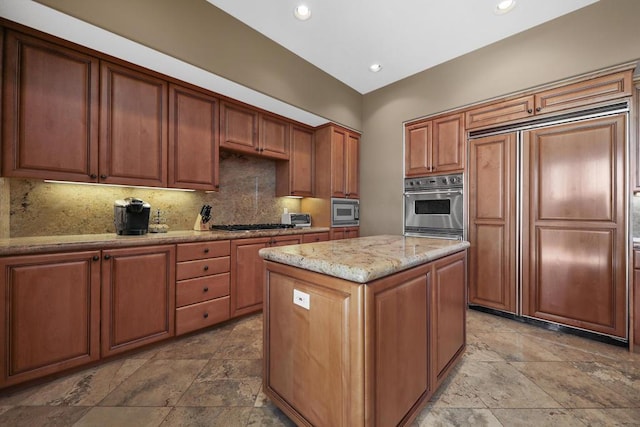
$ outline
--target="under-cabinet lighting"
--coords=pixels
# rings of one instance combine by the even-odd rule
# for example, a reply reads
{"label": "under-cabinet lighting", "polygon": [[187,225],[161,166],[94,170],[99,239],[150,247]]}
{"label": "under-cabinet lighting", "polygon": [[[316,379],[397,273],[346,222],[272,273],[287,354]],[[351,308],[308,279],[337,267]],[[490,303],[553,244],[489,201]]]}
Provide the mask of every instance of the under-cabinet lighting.
{"label": "under-cabinet lighting", "polygon": [[282,196],[284,197],[294,199],[301,199],[304,197],[302,196],[296,196],[291,195],[287,196]]}
{"label": "under-cabinet lighting", "polygon": [[140,189],[159,190],[176,191],[189,192],[193,192],[196,190],[190,189],[172,188],[160,187],[138,186],[128,185],[108,184],[98,183],[76,182],[69,181],[49,180],[43,180],[47,183],[64,184],[84,185],[95,186],[105,186],[110,187],[129,188]]}

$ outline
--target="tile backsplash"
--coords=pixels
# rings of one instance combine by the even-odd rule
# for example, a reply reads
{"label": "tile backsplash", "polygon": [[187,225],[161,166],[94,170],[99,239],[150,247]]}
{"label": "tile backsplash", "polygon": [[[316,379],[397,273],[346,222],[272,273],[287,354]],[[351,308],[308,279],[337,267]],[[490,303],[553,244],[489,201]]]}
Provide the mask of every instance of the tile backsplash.
{"label": "tile backsplash", "polygon": [[[39,180],[5,179],[0,188],[0,212],[6,208],[6,193],[9,193],[9,236],[0,234],[0,237],[22,237],[52,235],[89,234],[116,232],[113,222],[113,205],[115,200],[130,197],[137,197],[150,203],[152,217],[158,208],[171,230],[187,230],[192,228],[201,206],[206,203],[212,206],[212,223],[245,223],[280,222],[280,215],[285,207],[294,212],[300,209],[300,200],[275,196],[275,160],[225,153],[220,157],[220,191],[208,193],[202,191],[190,192],[121,187],[50,183]],[[6,219],[0,218],[0,228],[4,223],[6,232]]]}

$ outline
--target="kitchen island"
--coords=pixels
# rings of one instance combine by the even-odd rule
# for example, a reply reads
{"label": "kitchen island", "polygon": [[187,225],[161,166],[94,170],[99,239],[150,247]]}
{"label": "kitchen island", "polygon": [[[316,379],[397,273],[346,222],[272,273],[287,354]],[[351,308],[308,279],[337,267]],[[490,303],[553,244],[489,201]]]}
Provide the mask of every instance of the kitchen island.
{"label": "kitchen island", "polygon": [[463,354],[465,347],[466,279],[466,251],[469,242],[384,235],[352,239],[262,249],[259,254],[265,259],[266,277],[264,307],[264,363],[263,388],[266,395],[299,426],[390,426],[410,424]]}

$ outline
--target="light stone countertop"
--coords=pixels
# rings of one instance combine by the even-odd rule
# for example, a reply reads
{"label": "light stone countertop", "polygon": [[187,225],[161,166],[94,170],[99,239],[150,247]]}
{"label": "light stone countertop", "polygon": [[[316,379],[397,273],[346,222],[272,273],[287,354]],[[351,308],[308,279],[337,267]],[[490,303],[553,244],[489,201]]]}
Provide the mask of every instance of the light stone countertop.
{"label": "light stone countertop", "polygon": [[259,254],[264,259],[344,279],[353,282],[366,283],[378,278],[390,275],[403,270],[426,263],[465,249],[470,246],[469,242],[463,241],[392,235],[381,235],[367,237],[285,246],[260,249]]}
{"label": "light stone countertop", "polygon": [[18,255],[80,250],[98,250],[141,246],[197,242],[232,239],[239,239],[325,232],[329,231],[329,227],[312,227],[304,228],[298,228],[244,231],[233,232],[225,231],[195,231],[191,230],[171,231],[164,233],[150,233],[139,236],[126,236],[113,233],[72,235],[44,236],[0,239],[0,256]]}

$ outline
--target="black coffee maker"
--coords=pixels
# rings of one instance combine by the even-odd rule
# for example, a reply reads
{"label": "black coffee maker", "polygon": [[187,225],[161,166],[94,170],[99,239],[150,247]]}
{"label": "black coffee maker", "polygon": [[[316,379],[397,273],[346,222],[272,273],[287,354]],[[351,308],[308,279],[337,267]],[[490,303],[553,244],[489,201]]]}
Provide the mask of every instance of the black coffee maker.
{"label": "black coffee maker", "polygon": [[114,204],[114,223],[117,235],[142,235],[148,232],[150,209],[150,204],[140,199],[130,197],[123,200],[116,200]]}

